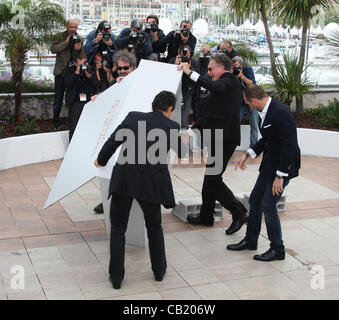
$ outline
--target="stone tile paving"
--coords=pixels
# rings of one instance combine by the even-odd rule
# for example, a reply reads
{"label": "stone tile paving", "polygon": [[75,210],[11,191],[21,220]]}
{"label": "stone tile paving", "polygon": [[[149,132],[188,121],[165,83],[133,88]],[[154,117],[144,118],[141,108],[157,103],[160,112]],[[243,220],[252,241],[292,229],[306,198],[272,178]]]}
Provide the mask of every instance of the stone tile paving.
{"label": "stone tile paving", "polygon": [[[0,171],[0,299],[70,299],[134,299],[138,300],[167,299],[231,299],[339,299],[339,254],[337,247],[339,236],[339,159],[303,156],[301,176],[291,182],[285,193],[287,197],[286,210],[280,214],[287,253],[285,260],[266,263],[255,262],[252,258],[255,252],[231,252],[224,249],[227,244],[240,241],[244,237],[245,227],[233,236],[225,236],[224,230],[231,222],[231,217],[225,210],[223,220],[215,224],[214,228],[192,226],[183,222],[163,208],[163,227],[165,235],[168,271],[162,283],[154,282],[147,249],[126,246],[126,275],[121,290],[113,290],[108,280],[109,246],[103,216],[93,214],[92,208],[101,201],[98,179],[94,179],[59,202],[46,209],[42,209],[62,160],[36,164]],[[200,197],[204,169],[202,164],[193,164],[180,164],[171,169],[176,199]],[[234,171],[234,161],[240,155],[236,151],[223,178],[235,193],[249,193],[254,184],[260,159],[251,160],[246,171]],[[13,289],[13,282],[18,266],[23,268],[25,275],[24,289]],[[263,225],[258,248],[259,253],[267,251],[268,243],[265,227]],[[316,283],[317,270],[324,273],[324,289],[312,289],[312,284]]]}

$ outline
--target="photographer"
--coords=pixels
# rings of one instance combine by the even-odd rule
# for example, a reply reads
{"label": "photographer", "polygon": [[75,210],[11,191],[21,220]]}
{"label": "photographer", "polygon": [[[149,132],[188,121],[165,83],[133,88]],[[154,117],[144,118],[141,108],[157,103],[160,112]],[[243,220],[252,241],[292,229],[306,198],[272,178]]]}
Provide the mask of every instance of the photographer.
{"label": "photographer", "polygon": [[98,28],[89,33],[86,38],[85,50],[88,57],[88,62],[90,65],[93,61],[96,52],[101,52],[101,53],[105,52],[106,58],[108,62],[112,60],[112,57],[116,48],[114,37],[111,32],[111,25],[105,20],[99,23]]}
{"label": "photographer", "polygon": [[108,62],[104,61],[102,56],[100,52],[96,52],[93,63],[91,66],[91,70],[89,70],[93,75],[93,80],[96,84],[95,86],[97,89],[97,93],[103,92],[103,91],[107,89],[109,80],[107,72],[113,67]]}
{"label": "photographer", "polygon": [[161,39],[158,40],[156,45],[161,47],[168,44],[168,52],[167,61],[176,56],[179,48],[182,45],[188,45],[191,49],[191,54],[193,57],[195,47],[197,42],[196,38],[191,32],[192,23],[184,19],[180,25],[180,30],[171,31],[171,32]]}
{"label": "photographer", "polygon": [[236,50],[232,47],[232,42],[227,40],[225,40],[220,43],[220,49],[218,50],[218,54],[219,53],[223,52],[224,53],[231,59],[232,59],[236,56],[238,56],[238,54]]}
{"label": "photographer", "polygon": [[127,48],[130,53],[135,53],[138,63],[142,59],[147,59],[151,55],[153,51],[151,42],[150,35],[143,31],[142,32],[143,24],[140,20],[136,19],[131,21],[131,26],[123,29],[120,34],[118,38],[120,41],[124,43],[124,46],[118,46],[119,49],[123,49]]}
{"label": "photographer", "polygon": [[53,115],[54,131],[59,131],[61,122],[59,118],[62,107],[64,96],[65,89],[64,82],[64,74],[70,62],[75,61],[77,56],[82,53],[83,55],[85,52],[83,46],[83,42],[80,36],[77,35],[78,23],[78,19],[69,19],[66,25],[66,31],[56,35],[55,40],[52,44],[50,49],[53,54],[56,54],[56,60],[54,69],[53,73],[55,77],[55,95],[53,107]]}
{"label": "photographer", "polygon": [[[193,96],[192,103],[194,122],[195,122],[199,121],[200,117],[200,107],[203,101],[207,96],[208,94],[208,90],[199,84],[196,84]],[[199,73],[204,76],[206,76],[208,72],[208,65],[210,61],[210,57],[212,56],[212,51],[211,47],[207,46],[204,46],[201,51],[199,55],[198,66]]]}
{"label": "photographer", "polygon": [[[182,98],[181,121],[181,128],[188,129],[188,120],[190,109],[191,109],[193,93],[195,89],[196,83],[192,80],[183,72],[181,89],[182,91]],[[193,71],[199,71],[198,62],[191,58],[191,48],[187,45],[181,45],[178,50],[178,55],[174,58],[170,59],[169,62],[170,63],[178,65],[187,61],[190,67]]]}
{"label": "photographer", "polygon": [[[240,81],[242,88],[243,89],[248,86],[252,84],[256,84],[254,72],[252,66],[244,66],[243,58],[237,56],[232,59],[232,65],[233,73]],[[240,122],[244,116],[247,112],[248,116],[248,120],[250,125],[250,147],[254,146],[258,140],[259,120],[259,115],[257,109],[252,109],[247,105],[243,98],[242,105],[240,111]]]}
{"label": "photographer", "polygon": [[69,110],[69,140],[71,141],[72,137],[81,114],[83,109],[84,105],[91,100],[91,96],[95,94],[98,89],[97,84],[94,80],[92,74],[88,70],[88,66],[86,62],[87,58],[85,53],[79,55],[77,59],[75,64],[71,64],[67,70],[65,75],[66,99],[66,104]]}
{"label": "photographer", "polygon": [[146,27],[145,31],[150,34],[152,44],[153,52],[154,53],[164,53],[166,50],[167,44],[159,45],[159,40],[165,37],[165,35],[163,31],[158,27],[159,23],[159,18],[155,15],[149,15],[146,19]]}

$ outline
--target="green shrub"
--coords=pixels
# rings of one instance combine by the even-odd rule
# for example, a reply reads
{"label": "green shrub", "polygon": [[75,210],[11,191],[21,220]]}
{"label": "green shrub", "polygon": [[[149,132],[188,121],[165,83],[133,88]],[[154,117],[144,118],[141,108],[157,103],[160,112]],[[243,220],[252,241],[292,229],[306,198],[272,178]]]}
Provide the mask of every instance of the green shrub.
{"label": "green shrub", "polygon": [[307,110],[307,112],[315,115],[318,122],[324,126],[328,126],[339,127],[339,102],[335,97],[333,101],[327,101],[330,103],[326,106],[320,104],[317,106],[319,107],[315,109],[311,109]]}
{"label": "green shrub", "polygon": [[[23,80],[23,87],[22,92],[25,93],[48,92],[54,92],[54,82],[49,80]],[[14,84],[13,80],[0,80],[0,93],[13,93],[14,91]]]}
{"label": "green shrub", "polygon": [[28,116],[26,117],[19,117],[19,120],[15,129],[15,133],[17,136],[24,135],[39,133],[41,131],[40,130],[36,123],[36,119],[34,117]]}

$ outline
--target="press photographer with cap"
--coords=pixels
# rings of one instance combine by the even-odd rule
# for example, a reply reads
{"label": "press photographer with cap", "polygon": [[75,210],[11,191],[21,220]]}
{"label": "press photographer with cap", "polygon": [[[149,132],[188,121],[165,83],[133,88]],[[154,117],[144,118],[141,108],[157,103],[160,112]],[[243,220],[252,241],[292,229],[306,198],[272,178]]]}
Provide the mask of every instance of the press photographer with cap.
{"label": "press photographer with cap", "polygon": [[143,25],[142,21],[138,19],[133,19],[131,23],[130,27],[124,28],[119,35],[117,40],[121,41],[124,45],[118,45],[119,49],[123,49],[127,48],[131,53],[135,53],[138,63],[142,59],[147,59],[153,52],[151,40],[149,34],[143,31]]}

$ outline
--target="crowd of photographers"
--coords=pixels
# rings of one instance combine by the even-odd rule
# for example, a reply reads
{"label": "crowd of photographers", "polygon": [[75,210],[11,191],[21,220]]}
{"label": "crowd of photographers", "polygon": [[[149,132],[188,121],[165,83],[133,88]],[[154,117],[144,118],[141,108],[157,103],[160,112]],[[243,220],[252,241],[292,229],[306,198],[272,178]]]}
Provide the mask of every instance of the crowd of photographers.
{"label": "crowd of photographers", "polygon": [[[56,53],[56,62],[54,71],[55,79],[55,98],[53,107],[54,131],[60,130],[60,114],[65,91],[66,95],[65,99],[69,114],[70,139],[71,139],[84,105],[94,96],[105,90],[137,67],[141,59],[146,59],[175,64],[183,62],[189,62],[191,69],[203,75],[207,75],[210,56],[216,53],[225,53],[233,62],[234,67],[233,72],[239,79],[243,87],[251,83],[255,83],[254,74],[252,68],[244,65],[242,60],[232,46],[231,41],[222,41],[219,46],[212,48],[206,46],[202,48],[198,59],[192,59],[197,41],[196,37],[191,33],[192,23],[186,20],[182,21],[178,30],[173,30],[166,35],[159,27],[159,18],[155,15],[149,15],[146,19],[146,23],[136,19],[132,21],[130,27],[124,28],[118,36],[111,34],[111,25],[106,21],[100,22],[97,28],[88,34],[85,41],[77,33],[79,21],[71,18],[67,23],[65,32],[56,35],[56,40],[51,47],[52,53]],[[207,95],[208,91],[191,80],[187,75],[183,74],[182,83],[182,128],[188,128],[190,111],[193,110],[193,121],[197,121],[201,115],[199,106]],[[251,137],[251,146],[257,141],[257,114],[253,114],[244,104],[241,115],[249,111],[249,119],[254,128]],[[123,52],[123,60],[120,66],[118,62]]]}

